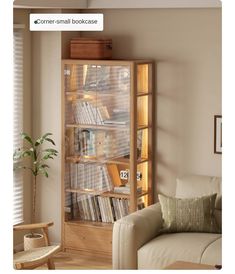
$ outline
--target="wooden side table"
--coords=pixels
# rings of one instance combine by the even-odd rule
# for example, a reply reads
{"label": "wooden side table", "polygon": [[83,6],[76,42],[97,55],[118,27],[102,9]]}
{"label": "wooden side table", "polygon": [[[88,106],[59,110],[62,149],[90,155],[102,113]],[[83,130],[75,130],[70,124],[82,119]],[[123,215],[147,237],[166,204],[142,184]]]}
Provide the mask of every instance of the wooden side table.
{"label": "wooden side table", "polygon": [[191,270],[189,269],[204,269],[204,270],[208,269],[213,270],[218,269],[215,266],[211,265],[202,264],[189,262],[183,261],[177,261],[169,265],[165,268],[163,269],[170,269],[174,270],[172,269],[178,270],[176,269],[180,270],[185,269]]}

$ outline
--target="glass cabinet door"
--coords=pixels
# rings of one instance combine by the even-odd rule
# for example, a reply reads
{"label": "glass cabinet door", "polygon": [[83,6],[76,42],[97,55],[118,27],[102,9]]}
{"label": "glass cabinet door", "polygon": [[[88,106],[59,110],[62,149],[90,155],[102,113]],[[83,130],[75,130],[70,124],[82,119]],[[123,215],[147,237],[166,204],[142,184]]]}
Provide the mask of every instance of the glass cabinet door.
{"label": "glass cabinet door", "polygon": [[152,146],[153,102],[152,63],[140,63],[133,61],[116,62],[112,61],[70,61],[64,64],[64,102],[65,164],[64,180],[65,192],[65,219],[85,221],[91,221],[111,223],[132,212],[147,206],[152,203]]}

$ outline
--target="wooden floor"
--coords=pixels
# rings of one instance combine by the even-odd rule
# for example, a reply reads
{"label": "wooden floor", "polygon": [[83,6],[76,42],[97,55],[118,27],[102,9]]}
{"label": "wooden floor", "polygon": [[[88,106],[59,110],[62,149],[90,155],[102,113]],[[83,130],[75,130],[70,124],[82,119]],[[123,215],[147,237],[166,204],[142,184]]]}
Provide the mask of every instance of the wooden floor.
{"label": "wooden floor", "polygon": [[[112,265],[111,260],[107,261],[107,259],[101,258],[96,258],[92,255],[91,257],[72,253],[64,252],[59,252],[54,258],[55,265],[55,269],[61,270],[72,269],[91,269],[95,270],[104,269],[112,269]],[[36,268],[42,270],[47,269],[47,265]]]}

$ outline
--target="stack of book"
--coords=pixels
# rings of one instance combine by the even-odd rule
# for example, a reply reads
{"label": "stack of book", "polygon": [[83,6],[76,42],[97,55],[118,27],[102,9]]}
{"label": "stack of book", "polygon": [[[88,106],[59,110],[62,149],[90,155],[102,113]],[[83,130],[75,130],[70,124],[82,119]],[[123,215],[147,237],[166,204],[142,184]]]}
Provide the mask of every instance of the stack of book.
{"label": "stack of book", "polygon": [[95,131],[91,130],[84,129],[82,130],[76,128],[75,131],[75,149],[79,154],[81,156],[95,156],[96,154],[96,136]]}
{"label": "stack of book", "polygon": [[107,166],[103,164],[97,164],[91,163],[87,164],[83,163],[71,163],[70,166],[70,182],[71,188],[76,189],[81,189],[79,190],[87,189],[99,191],[108,191],[112,190],[113,187],[112,182],[107,169]]}
{"label": "stack of book", "polygon": [[92,102],[84,100],[79,100],[74,103],[74,117],[75,123],[80,124],[86,124],[103,125],[105,120],[110,118],[109,115],[108,111],[106,106],[101,105],[101,103],[95,103],[99,105],[94,106]]}
{"label": "stack of book", "polygon": [[121,157],[129,153],[130,147],[128,142],[130,137],[129,132],[124,130],[116,132],[114,131],[93,130],[89,129],[82,129],[76,128],[74,132],[74,139],[75,151],[81,156],[90,156],[99,158],[100,157]]}
{"label": "stack of book", "polygon": [[127,215],[128,215],[129,209],[129,200],[127,199],[120,199],[116,198],[104,197],[96,195],[79,195],[78,199],[77,197],[77,202],[80,218],[82,220],[99,221],[108,223],[112,223],[117,220]]}

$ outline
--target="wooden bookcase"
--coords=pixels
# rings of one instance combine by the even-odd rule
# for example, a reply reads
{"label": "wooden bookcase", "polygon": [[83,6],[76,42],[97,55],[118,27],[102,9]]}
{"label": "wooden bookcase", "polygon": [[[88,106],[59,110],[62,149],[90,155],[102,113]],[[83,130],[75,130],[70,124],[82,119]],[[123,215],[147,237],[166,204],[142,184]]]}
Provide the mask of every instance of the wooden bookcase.
{"label": "wooden bookcase", "polygon": [[63,249],[78,252],[111,257],[112,251],[112,229],[114,221],[130,213],[152,204],[153,198],[153,157],[154,147],[153,143],[154,107],[154,62],[149,60],[70,60],[62,60],[62,237]]}

